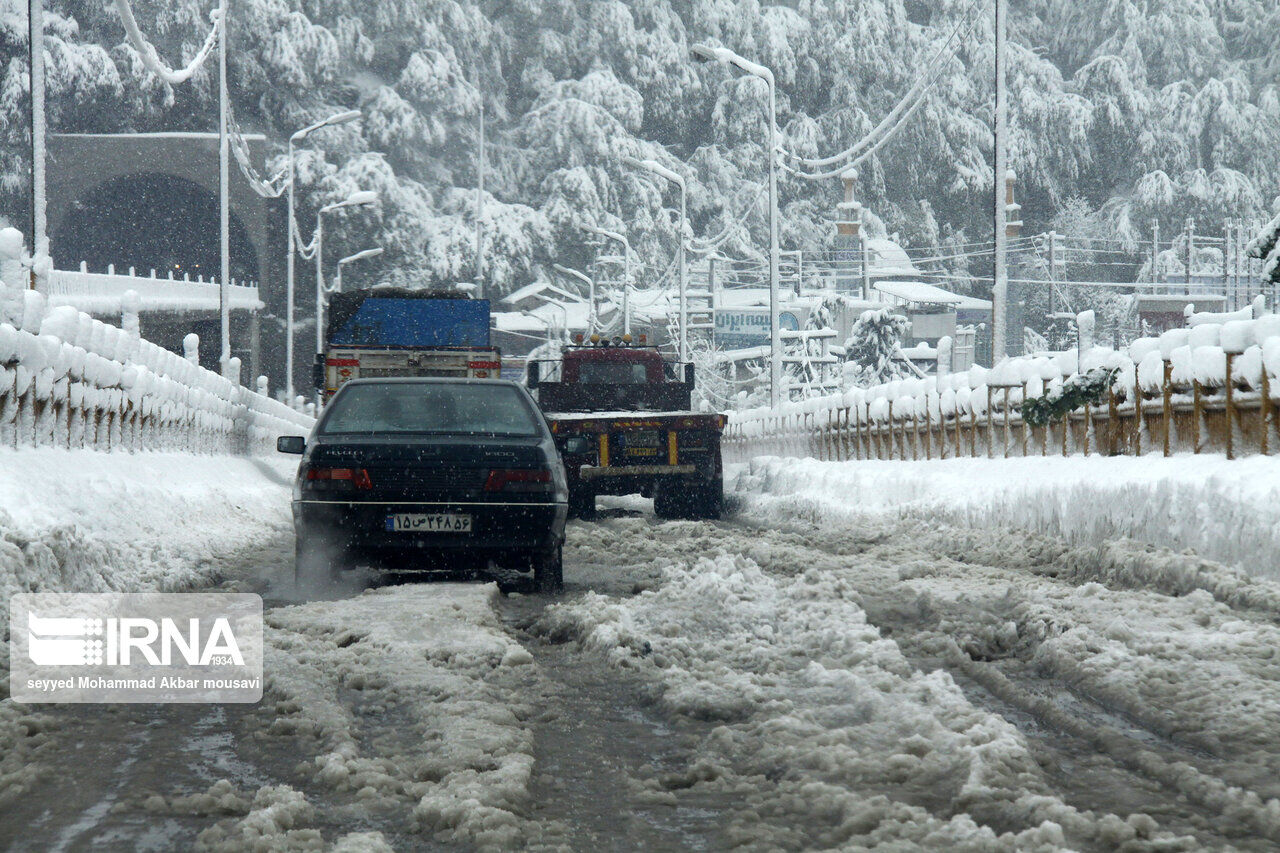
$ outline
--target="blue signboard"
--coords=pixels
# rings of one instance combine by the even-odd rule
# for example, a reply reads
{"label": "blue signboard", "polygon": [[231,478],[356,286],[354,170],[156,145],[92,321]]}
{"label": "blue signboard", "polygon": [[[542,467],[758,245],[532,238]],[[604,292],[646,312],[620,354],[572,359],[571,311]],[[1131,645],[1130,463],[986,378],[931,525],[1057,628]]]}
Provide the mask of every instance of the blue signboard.
{"label": "blue signboard", "polygon": [[[717,346],[723,349],[735,349],[769,345],[771,336],[769,312],[768,308],[748,308],[746,309],[716,309],[715,314],[714,340]],[[795,311],[789,309],[779,312],[779,325],[782,330],[800,330],[800,319]]]}
{"label": "blue signboard", "polygon": [[331,333],[330,346],[447,347],[486,347],[490,341],[489,301],[485,300],[424,298],[373,297],[365,299],[356,311]]}

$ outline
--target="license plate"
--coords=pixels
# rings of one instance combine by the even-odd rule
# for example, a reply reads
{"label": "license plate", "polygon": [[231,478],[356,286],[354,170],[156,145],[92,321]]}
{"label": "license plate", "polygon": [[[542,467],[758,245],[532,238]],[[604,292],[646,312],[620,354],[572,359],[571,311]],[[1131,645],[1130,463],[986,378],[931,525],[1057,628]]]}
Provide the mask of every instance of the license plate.
{"label": "license plate", "polygon": [[656,431],[641,431],[643,432],[625,433],[625,443],[628,448],[652,448],[656,449],[662,446],[663,438],[662,434]]}
{"label": "license plate", "polygon": [[469,533],[472,529],[472,516],[464,514],[409,514],[400,513],[387,515],[385,522],[385,531],[390,532],[431,533]]}

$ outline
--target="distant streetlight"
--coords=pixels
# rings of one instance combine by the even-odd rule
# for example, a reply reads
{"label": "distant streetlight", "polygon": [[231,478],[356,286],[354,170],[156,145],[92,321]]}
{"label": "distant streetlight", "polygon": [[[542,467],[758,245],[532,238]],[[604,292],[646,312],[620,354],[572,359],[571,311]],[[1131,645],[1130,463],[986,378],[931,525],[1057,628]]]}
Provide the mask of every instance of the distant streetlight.
{"label": "distant streetlight", "polygon": [[359,119],[362,115],[360,110],[348,110],[328,117],[296,132],[289,137],[287,159],[287,243],[288,247],[287,262],[286,351],[286,371],[287,399],[294,399],[294,343],[295,327],[294,314],[295,292],[295,253],[297,249],[297,225],[295,217],[295,159],[294,144],[305,139],[310,133],[323,128],[343,124]]}
{"label": "distant streetlight", "polygon": [[623,162],[629,166],[647,171],[677,185],[680,190],[680,218],[678,247],[679,285],[679,330],[678,357],[681,362],[687,361],[687,273],[685,239],[687,212],[687,185],[682,176],[651,159],[641,160],[631,157],[624,157]]}
{"label": "distant streetlight", "polygon": [[631,322],[629,301],[631,284],[631,248],[627,237],[620,233],[592,226],[584,226],[584,230],[590,233],[620,242],[624,250],[624,271],[623,294],[623,334],[631,334]]}
{"label": "distant streetlight", "polygon": [[377,193],[370,191],[357,191],[341,201],[324,206],[318,210],[314,244],[316,271],[316,353],[320,356],[324,351],[323,303],[325,293],[322,262],[323,256],[323,223],[324,215],[343,208],[372,204],[378,201]]}
{"label": "distant streetlight", "polygon": [[334,286],[332,292],[342,292],[342,277],[343,267],[348,264],[360,260],[375,257],[383,254],[384,249],[380,247],[376,247],[361,251],[338,260],[335,276]]}
{"label": "distant streetlight", "polygon": [[732,66],[745,73],[765,81],[768,87],[769,107],[766,154],[768,163],[770,248],[769,255],[770,285],[770,322],[771,344],[770,399],[772,407],[776,408],[780,401],[782,351],[779,318],[779,267],[778,204],[776,174],[776,153],[779,145],[776,122],[776,87],[774,75],[768,67],[750,61],[727,48],[696,44],[691,49],[694,57],[701,61],[712,61]]}
{"label": "distant streetlight", "polygon": [[[594,279],[579,271],[557,264],[553,264],[554,269],[564,275],[578,279],[588,286],[589,296],[589,306],[587,328],[588,335],[595,331],[596,321],[596,287]],[[567,308],[566,310],[566,331],[567,327]]]}

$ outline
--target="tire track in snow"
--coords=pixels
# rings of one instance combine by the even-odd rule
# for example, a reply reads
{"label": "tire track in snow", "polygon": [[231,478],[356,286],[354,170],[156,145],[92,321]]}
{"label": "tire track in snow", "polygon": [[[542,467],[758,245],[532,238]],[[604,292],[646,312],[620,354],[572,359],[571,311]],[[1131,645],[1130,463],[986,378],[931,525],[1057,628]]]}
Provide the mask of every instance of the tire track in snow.
{"label": "tire track in snow", "polygon": [[[1222,766],[1220,742],[1172,729],[1159,712],[1128,701],[1120,692],[1097,692],[1065,653],[1048,657],[1036,654],[1038,643],[1024,643],[1022,648],[995,649],[997,659],[1004,653],[1027,664],[1010,676],[994,664],[973,659],[982,655],[973,648],[963,651],[953,637],[942,638],[919,622],[890,615],[894,610],[912,606],[885,588],[874,592],[863,586],[869,617],[892,633],[904,645],[904,632],[916,632],[906,647],[917,646],[913,658],[925,656],[972,680],[1003,703],[1028,714],[1042,724],[1080,740],[1112,758],[1119,765],[1182,794],[1204,810],[1202,828],[1238,841],[1253,834],[1280,841],[1280,801],[1267,798],[1192,764]],[[1056,559],[1028,574],[1011,567],[965,562],[954,559],[963,547],[941,548],[948,553],[940,562],[956,573],[980,568],[1057,586],[1072,586],[1072,581],[1093,575],[1069,568],[1058,573]],[[1073,713],[1036,693],[1073,693],[1083,705],[1096,705],[1102,714]],[[979,533],[987,548],[998,548],[1002,541],[1016,539],[1012,535],[986,530]],[[1098,718],[1113,714],[1140,731],[1129,735]],[[1155,571],[1145,575],[1161,592],[1169,587],[1168,576]],[[839,553],[839,548],[815,547],[811,540],[802,548],[829,557]],[[1261,596],[1238,596],[1235,601],[1251,610],[1259,605]],[[754,536],[769,538],[774,532],[747,524]],[[887,540],[879,534],[868,540],[869,552]],[[1062,552],[1078,562],[1082,549],[1066,548]],[[917,525],[893,524],[903,536]],[[1188,563],[1203,564],[1198,558],[1181,554]],[[782,537],[795,548],[794,535],[783,533]],[[944,604],[931,598],[926,606],[943,608]],[[1245,584],[1256,591],[1267,584]],[[1224,812],[1230,818],[1226,826],[1221,822]],[[1201,589],[1194,584],[1182,588]]]}
{"label": "tire track in snow", "polygon": [[[1004,652],[1026,664],[1013,676],[1050,693],[1070,692],[1078,696],[1079,713],[1073,713],[1017,684],[993,665],[976,662],[949,638],[940,646],[937,631],[919,618],[888,618],[889,609],[913,609],[914,590],[896,596],[885,588],[874,592],[866,574],[859,585],[872,623],[881,624],[885,633],[907,644],[905,651],[920,664],[946,667],[962,682],[971,681],[996,699],[1005,716],[1025,730],[1029,723],[1015,711],[1028,715],[1035,723],[1058,731],[1111,759],[1121,782],[1132,772],[1169,790],[1180,793],[1199,806],[1199,815],[1187,817],[1201,839],[1248,841],[1254,835],[1276,840],[1280,805],[1195,766],[1220,764],[1200,749],[1207,744],[1189,744],[1160,724],[1157,713],[1132,715],[1119,708],[1120,724],[1129,723],[1138,731],[1126,733],[1105,722],[1113,704],[1074,686],[1037,676],[1033,664],[1035,643]],[[769,569],[791,575],[818,565],[830,570],[851,556],[868,555],[893,537],[882,532],[826,547],[814,547],[810,536],[731,522],[717,526],[716,533],[699,531],[707,545],[750,554],[791,552],[788,558],[774,561]],[[1025,573],[1005,567],[982,566],[1045,584],[1069,587],[1079,575],[1063,571],[1063,577]],[[689,532],[660,524],[647,531],[653,541],[676,543]],[[960,574],[976,566],[942,557],[949,570]],[[1088,797],[1088,806],[1099,807],[1095,791],[1078,789],[1073,793]],[[1046,743],[1043,731],[1028,731],[1030,738],[1043,747],[1057,748]],[[1177,807],[1164,810],[1176,822]],[[1087,711],[1093,703],[1101,713]],[[996,534],[983,531],[988,541]],[[968,663],[961,667],[957,654]],[[942,608],[944,603],[925,603]]]}

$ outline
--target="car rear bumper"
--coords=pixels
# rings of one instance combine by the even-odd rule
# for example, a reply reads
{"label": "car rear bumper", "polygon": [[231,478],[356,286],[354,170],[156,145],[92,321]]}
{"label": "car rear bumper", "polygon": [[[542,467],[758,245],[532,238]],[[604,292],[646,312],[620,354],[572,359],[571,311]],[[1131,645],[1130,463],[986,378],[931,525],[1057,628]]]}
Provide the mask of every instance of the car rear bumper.
{"label": "car rear bumper", "polygon": [[[538,552],[553,549],[563,542],[567,511],[567,503],[545,502],[486,502],[482,503],[406,502],[359,502],[303,500],[292,503],[295,529],[300,540],[315,537],[327,544],[357,551],[418,551],[484,557],[500,554]],[[472,530],[467,533],[424,532],[391,532],[387,530],[387,516],[397,513],[430,514],[464,514],[472,517]]]}

